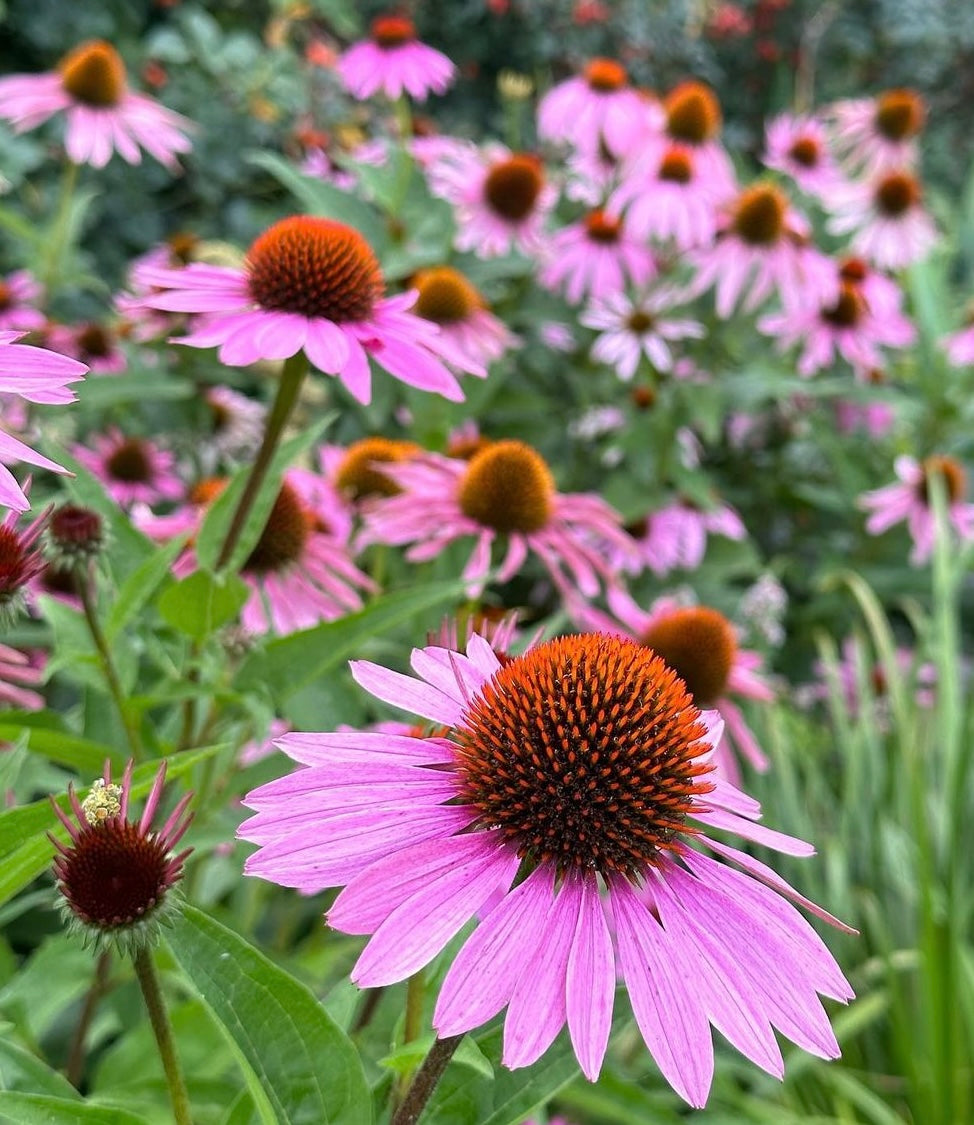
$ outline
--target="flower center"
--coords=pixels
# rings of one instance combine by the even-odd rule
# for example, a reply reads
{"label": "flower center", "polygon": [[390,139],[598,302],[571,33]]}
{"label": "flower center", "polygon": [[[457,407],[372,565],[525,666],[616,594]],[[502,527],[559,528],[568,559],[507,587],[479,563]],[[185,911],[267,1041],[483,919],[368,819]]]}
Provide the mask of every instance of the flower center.
{"label": "flower center", "polygon": [[93,510],[72,504],[66,504],[54,511],[51,516],[47,531],[50,544],[63,556],[69,558],[84,558],[97,554],[104,543],[103,523],[100,515]]}
{"label": "flower center", "polygon": [[199,244],[200,240],[197,235],[189,231],[183,231],[172,234],[167,240],[170,256],[174,265],[180,264],[185,265],[193,261],[195,252]]}
{"label": "flower center", "polygon": [[616,244],[619,240],[622,226],[621,220],[610,217],[602,209],[597,209],[590,212],[584,219],[587,237],[592,241],[601,244]]}
{"label": "flower center", "polygon": [[114,818],[88,825],[81,831],[67,854],[59,858],[57,868],[62,890],[74,913],[89,924],[106,929],[114,929],[134,922],[148,914],[159,902],[172,881],[167,850],[154,834],[141,832],[138,824]]}
{"label": "flower center", "polygon": [[467,517],[500,533],[533,533],[544,527],[551,518],[555,488],[549,467],[535,450],[521,441],[505,440],[492,443],[472,457],[459,485],[459,506]]}
{"label": "flower center", "polygon": [[58,66],[63,88],[77,101],[96,108],[107,108],[117,105],[125,91],[126,73],[124,65],[116,50],[108,43],[102,40],[93,40],[77,46],[62,59]]}
{"label": "flower center", "polygon": [[840,284],[839,296],[835,304],[828,308],[822,310],[822,319],[832,326],[839,328],[850,328],[858,324],[866,310],[866,302],[857,286],[853,283],[843,280]]}
{"label": "flower center", "polygon": [[20,591],[33,571],[31,566],[32,554],[25,549],[21,537],[14,528],[0,524],[0,605],[7,603]]}
{"label": "flower center", "polygon": [[138,438],[129,438],[123,440],[106,459],[105,466],[109,475],[115,480],[125,483],[149,483],[153,477],[153,463],[146,443]]}
{"label": "flower center", "polygon": [[650,330],[654,324],[654,319],[651,314],[641,309],[635,309],[628,317],[626,321],[627,327],[633,332],[637,334],[642,334]]}
{"label": "flower center", "polygon": [[494,164],[489,170],[484,183],[484,198],[490,208],[502,218],[510,222],[520,222],[532,213],[544,183],[543,169],[537,158],[528,154],[517,154]]}
{"label": "flower center", "polygon": [[767,246],[777,243],[784,233],[787,202],[782,190],[770,185],[756,185],[742,191],[735,204],[732,221],[732,229],[744,241],[752,245]]}
{"label": "flower center", "polygon": [[932,455],[922,461],[923,477],[919,485],[920,497],[925,504],[930,504],[930,492],[929,481],[933,475],[939,475],[944,484],[949,505],[962,501],[966,492],[966,474],[962,465],[954,458],[943,455]]}
{"label": "flower center", "polygon": [[919,184],[913,176],[904,172],[894,172],[883,177],[876,186],[875,193],[876,207],[885,215],[894,218],[900,217],[920,202],[921,194]]}
{"label": "flower center", "polygon": [[253,243],[247,255],[248,284],[251,296],[262,308],[327,319],[337,323],[367,320],[385,288],[379,264],[370,246],[356,230],[333,220],[307,216],[294,216],[277,222]]}
{"label": "flower center", "polygon": [[493,440],[480,433],[474,434],[461,433],[449,440],[446,451],[447,456],[457,460],[464,460],[469,461],[475,455],[492,444]]}
{"label": "flower center", "polygon": [[439,324],[454,324],[465,320],[483,305],[480,295],[473,285],[458,271],[450,267],[439,267],[421,271],[414,281],[419,294],[414,310],[421,317]]}
{"label": "flower center", "polygon": [[689,183],[693,177],[693,166],[691,153],[683,149],[672,147],[664,154],[659,167],[658,174],[659,180],[683,184]]}
{"label": "flower center", "polygon": [[625,68],[617,61],[606,58],[594,58],[586,66],[584,72],[584,79],[592,90],[602,93],[614,92],[626,86],[628,79]]}
{"label": "flower center", "polygon": [[293,487],[285,483],[278,494],[260,538],[245,562],[242,569],[251,573],[262,574],[282,570],[300,558],[314,526],[314,516],[306,507]]}
{"label": "flower center", "polygon": [[862,283],[868,275],[869,268],[866,262],[862,259],[854,257],[850,257],[842,260],[839,265],[839,275],[841,280],[853,283]]}
{"label": "flower center", "polygon": [[200,480],[189,489],[187,498],[190,503],[196,506],[205,506],[214,501],[223,491],[228,483],[225,477],[211,477]]}
{"label": "flower center", "polygon": [[667,117],[667,133],[672,139],[699,145],[715,136],[721,127],[721,110],[715,94],[708,86],[696,81],[687,81],[676,86],[665,98],[664,107]]}
{"label": "flower center", "polygon": [[113,341],[110,333],[102,326],[94,323],[90,323],[80,330],[76,340],[77,345],[85,357],[94,358],[103,358],[111,355]]}
{"label": "flower center", "polygon": [[699,712],[675,674],[653,653],[626,639],[597,634],[552,639],[507,662],[479,692],[455,732],[461,799],[479,809],[481,826],[497,830],[530,863],[555,863],[562,874],[580,870],[633,877],[661,860],[660,852],[679,847],[680,836],[693,832],[684,823],[700,795],[713,789],[706,779],[712,767],[697,760],[709,749]]}
{"label": "flower center", "polygon": [[887,90],[877,97],[874,124],[879,133],[889,141],[898,142],[914,137],[922,129],[925,119],[925,108],[923,100],[915,91],[904,88]]}
{"label": "flower center", "polygon": [[337,488],[352,499],[357,501],[370,496],[394,496],[401,492],[400,487],[379,469],[375,468],[375,462],[398,463],[409,460],[420,450],[415,443],[380,437],[369,437],[353,443],[348,447],[336,473],[335,482]]}
{"label": "flower center", "polygon": [[725,617],[715,610],[705,607],[687,607],[667,613],[648,629],[642,637],[643,644],[656,652],[683,681],[698,706],[706,708],[725,693],[737,646],[733,629]]}
{"label": "flower center", "polygon": [[796,137],[788,151],[789,157],[796,163],[805,168],[814,168],[819,164],[821,156],[820,146],[816,139],[807,135]]}
{"label": "flower center", "polygon": [[0,312],[7,310],[13,305],[13,296],[10,288],[8,284],[0,279]]}
{"label": "flower center", "polygon": [[371,38],[379,46],[385,49],[392,49],[414,40],[416,36],[415,26],[409,18],[402,16],[384,16],[373,20],[371,26]]}

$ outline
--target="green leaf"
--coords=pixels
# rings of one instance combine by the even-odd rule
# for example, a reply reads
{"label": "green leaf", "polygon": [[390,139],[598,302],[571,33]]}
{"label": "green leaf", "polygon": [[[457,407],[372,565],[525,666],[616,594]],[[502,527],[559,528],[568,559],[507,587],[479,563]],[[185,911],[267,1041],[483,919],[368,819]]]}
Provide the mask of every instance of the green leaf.
{"label": "green leaf", "polygon": [[46,1095],[0,1091],[0,1117],[13,1125],[82,1125],[89,1122],[93,1125],[144,1125],[144,1119],[125,1110]]}
{"label": "green leaf", "polygon": [[60,717],[48,713],[26,714],[22,716],[4,712],[0,724],[0,742],[13,742],[26,735],[30,751],[56,763],[75,769],[78,773],[95,775],[101,772],[106,759],[112,760],[113,765],[123,765],[126,756],[115,747],[86,739],[67,733],[55,726],[41,725],[36,719],[58,722]]}
{"label": "green leaf", "polygon": [[0,1038],[0,1089],[7,1091],[21,1091],[27,1093],[50,1095],[59,1098],[80,1101],[80,1095],[62,1075],[49,1067],[40,1058],[5,1038]]}
{"label": "green leaf", "polygon": [[250,162],[265,169],[295,196],[309,214],[327,217],[351,226],[364,236],[379,257],[387,240],[386,231],[378,214],[368,205],[357,198],[317,178],[300,173],[294,166],[275,154],[263,152],[250,153],[248,158]]}
{"label": "green leaf", "polygon": [[359,612],[270,642],[261,650],[254,651],[243,664],[237,678],[237,687],[242,692],[266,687],[278,701],[284,701],[304,686],[359,653],[366,642],[408,622],[416,622],[417,636],[429,625],[432,610],[454,603],[462,596],[462,582],[424,584],[380,597]]}
{"label": "green leaf", "polygon": [[[316,443],[336,416],[332,413],[320,419],[298,436],[282,444],[275,453],[251,507],[245,523],[227,567],[230,572],[237,572],[258,542],[279,492],[285,471],[299,456]],[[229,484],[209,507],[196,539],[196,553],[201,567],[214,570],[234,514],[250,473],[248,464],[235,473]]]}
{"label": "green leaf", "polygon": [[197,640],[202,640],[223,624],[234,620],[249,596],[249,586],[236,575],[217,575],[207,570],[199,570],[166,589],[158,600],[157,607],[164,620],[178,630]]}
{"label": "green leaf", "polygon": [[309,989],[275,965],[240,936],[197,909],[186,906],[166,938],[176,960],[231,1043],[262,1121],[271,1125],[367,1125],[372,1120],[371,1095],[356,1051]]}
{"label": "green leaf", "polygon": [[168,576],[174,561],[185,546],[185,538],[179,537],[163,547],[134,570],[119,589],[105,626],[106,636],[111,639],[141,611]]}
{"label": "green leaf", "polygon": [[110,378],[90,378],[83,381],[78,388],[78,405],[89,409],[106,410],[122,404],[155,401],[174,401],[189,398],[194,394],[194,386],[189,380],[174,378],[169,370],[155,372],[145,371],[115,375]]}

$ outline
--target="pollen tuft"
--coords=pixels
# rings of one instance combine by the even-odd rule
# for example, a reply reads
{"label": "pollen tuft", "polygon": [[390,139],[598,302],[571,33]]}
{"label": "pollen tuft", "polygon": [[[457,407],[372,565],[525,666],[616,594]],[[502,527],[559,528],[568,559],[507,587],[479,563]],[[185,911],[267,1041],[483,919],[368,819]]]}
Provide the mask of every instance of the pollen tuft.
{"label": "pollen tuft", "polygon": [[874,198],[878,211],[891,218],[898,218],[920,202],[922,192],[918,180],[907,172],[893,172],[882,177],[876,185]]}
{"label": "pollen tuft", "polygon": [[701,144],[715,137],[720,130],[722,120],[720,106],[716,96],[710,87],[697,81],[691,80],[679,84],[671,90],[663,101],[667,119],[667,133],[672,139],[692,144]]}
{"label": "pollen tuft", "polygon": [[459,506],[467,517],[500,533],[533,533],[545,527],[552,515],[555,487],[550,469],[541,456],[527,444],[514,440],[503,440],[492,443],[472,457],[459,485]]}
{"label": "pollen tuft", "polygon": [[413,311],[422,317],[438,324],[453,324],[464,321],[474,312],[484,306],[479,293],[463,274],[451,267],[444,266],[421,271],[413,281],[419,295]]}
{"label": "pollen tuft", "polygon": [[281,570],[300,559],[315,525],[314,515],[305,505],[294,488],[285,482],[278,494],[260,538],[241,568],[246,572],[264,574]]}
{"label": "pollen tuft", "polygon": [[416,30],[412,20],[404,16],[382,16],[373,20],[370,27],[372,41],[384,49],[392,49],[403,45],[416,39]]}
{"label": "pollen tuft", "polygon": [[788,150],[788,156],[797,164],[804,168],[811,169],[817,167],[821,160],[821,149],[819,143],[814,137],[804,135],[796,138]]}
{"label": "pollen tuft", "polygon": [[603,209],[595,209],[587,214],[584,219],[587,237],[594,242],[607,245],[616,244],[619,240],[622,227],[621,219],[609,217]]}
{"label": "pollen tuft", "polygon": [[478,810],[480,827],[497,831],[528,863],[554,863],[561,874],[588,872],[634,878],[695,832],[685,822],[700,796],[711,790],[709,764],[699,760],[709,749],[699,711],[674,672],[657,656],[633,641],[596,633],[552,639],[505,663],[475,697],[451,737],[456,743],[461,800]]}
{"label": "pollen tuft", "polygon": [[584,72],[584,78],[589,87],[593,90],[602,93],[618,91],[627,85],[628,79],[625,67],[616,60],[601,57],[592,59],[586,66]]}
{"label": "pollen tuft", "polygon": [[516,154],[508,158],[494,163],[488,172],[484,184],[484,198],[489,207],[504,220],[515,223],[526,219],[534,209],[544,185],[544,174],[540,161],[531,154]]}
{"label": "pollen tuft", "polygon": [[923,475],[919,485],[920,499],[925,503],[930,504],[930,490],[929,481],[933,475],[938,475],[944,483],[949,505],[962,502],[966,493],[966,474],[962,465],[953,457],[938,454],[927,457],[922,463]]}
{"label": "pollen tuft", "polygon": [[899,88],[886,91],[877,97],[874,121],[877,131],[886,139],[893,142],[900,142],[910,139],[920,132],[925,122],[926,112],[924,101],[916,91],[906,88]]}
{"label": "pollen tuft", "polygon": [[119,54],[110,44],[102,40],[93,40],[80,44],[67,54],[57,66],[64,90],[77,101],[95,108],[109,108],[117,105],[125,92],[126,80],[126,70]]}
{"label": "pollen tuft", "polygon": [[731,228],[743,241],[756,246],[769,246],[778,242],[784,234],[787,203],[784,193],[777,187],[767,184],[759,184],[750,187],[741,192],[734,205]]}
{"label": "pollen tuft", "polygon": [[419,446],[414,443],[381,437],[369,437],[350,444],[338,468],[335,479],[336,487],[351,499],[357,501],[370,496],[397,496],[401,490],[393,480],[376,467],[376,463],[399,463],[409,460],[419,452]]}
{"label": "pollen tuft", "polygon": [[133,437],[125,439],[119,443],[106,459],[105,466],[108,473],[114,480],[126,483],[148,483],[152,481],[154,474],[153,462],[147,444],[142,439]]}
{"label": "pollen tuft", "polygon": [[352,228],[332,220],[309,216],[294,216],[278,221],[254,241],[247,255],[248,287],[253,300],[264,309],[294,313],[312,318],[324,318],[337,323],[363,321],[369,317],[385,290],[381,270],[373,251],[364,238]]}
{"label": "pollen tuft", "polygon": [[641,638],[643,644],[654,651],[682,679],[698,707],[708,707],[725,693],[737,649],[733,627],[722,614],[708,607],[685,607],[668,612],[649,628]]}

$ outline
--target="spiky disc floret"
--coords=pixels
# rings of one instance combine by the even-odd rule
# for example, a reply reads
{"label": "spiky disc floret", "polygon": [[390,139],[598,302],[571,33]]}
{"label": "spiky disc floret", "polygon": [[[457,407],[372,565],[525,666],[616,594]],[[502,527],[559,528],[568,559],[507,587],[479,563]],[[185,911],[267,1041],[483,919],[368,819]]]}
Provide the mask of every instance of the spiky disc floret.
{"label": "spiky disc floret", "polygon": [[552,639],[507,662],[478,693],[455,733],[462,800],[480,810],[479,826],[497,830],[530,863],[554,863],[562,874],[591,870],[605,877],[619,874],[633,879],[694,830],[685,824],[699,797],[710,791],[707,729],[683,684],[660,658],[631,640],[596,633]]}
{"label": "spiky disc floret", "polygon": [[173,885],[181,878],[184,861],[192,849],[173,855],[173,849],[185,832],[192,818],[185,813],[191,795],[182,798],[160,831],[152,831],[151,823],[163,791],[166,767],[161,765],[139,821],[127,819],[133,767],[130,761],[120,784],[112,783],[108,764],[103,778],[95,783],[82,803],[70,786],[68,795],[78,823],[73,822],[52,799],[54,811],[71,836],[67,845],[51,836],[57,852],[54,863],[63,917],[87,944],[114,945],[120,952],[134,953],[157,940],[159,925],[165,923],[176,907]]}

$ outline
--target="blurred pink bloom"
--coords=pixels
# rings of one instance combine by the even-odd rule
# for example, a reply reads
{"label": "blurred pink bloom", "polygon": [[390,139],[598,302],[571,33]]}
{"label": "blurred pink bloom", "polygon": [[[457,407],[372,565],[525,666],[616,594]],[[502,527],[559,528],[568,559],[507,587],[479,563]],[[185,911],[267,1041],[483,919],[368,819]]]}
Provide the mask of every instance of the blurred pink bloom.
{"label": "blurred pink bloom", "polygon": [[139,273],[140,282],[158,289],[141,297],[142,304],[154,309],[206,314],[179,342],[197,348],[218,347],[220,361],[230,366],[246,366],[263,359],[282,360],[303,350],[313,367],[339,377],[350,393],[364,405],[371,401],[370,355],[395,377],[412,386],[461,402],[464,397],[456,379],[431,352],[430,341],[437,329],[408,311],[416,299],[414,292],[383,298],[384,281],[378,261],[369,245],[355,229],[329,219],[298,215],[275,223],[252,244],[243,269],[192,264],[181,270],[145,267]]}
{"label": "blurred pink bloom", "polygon": [[850,249],[881,269],[899,270],[925,258],[938,237],[934,222],[922,204],[922,191],[918,180],[909,172],[900,169],[882,172],[870,180],[849,184],[832,192],[823,202],[833,215],[828,224],[829,232],[838,235],[852,234]]}
{"label": "blurred pink bloom", "polygon": [[481,150],[469,144],[429,164],[428,174],[431,191],[454,204],[458,228],[455,243],[458,250],[474,252],[478,257],[487,258],[505,255],[513,249],[531,257],[539,254],[543,247],[542,231],[545,220],[556,202],[557,189],[548,182],[542,162],[530,153],[513,153],[504,146],[494,143]]}
{"label": "blurred pink bloom", "polygon": [[[68,386],[81,379],[88,369],[85,364],[46,349],[17,343],[23,332],[0,331],[0,394],[10,394],[32,403],[62,405],[74,401],[77,395]],[[9,433],[0,430],[0,504],[19,512],[28,510],[30,505],[24,492],[6,466],[8,462],[22,461],[53,472],[64,473],[64,468],[38,453]]]}
{"label": "blurred pink bloom", "polygon": [[[538,135],[543,139],[553,141],[569,141],[577,149],[594,150],[603,145],[613,154],[620,156],[636,144],[647,129],[653,112],[661,119],[661,112],[631,87],[624,66],[614,59],[596,58],[589,61],[581,74],[556,85],[542,97],[538,107]],[[656,121],[657,130],[662,122]]]}
{"label": "blurred pink bloom", "polygon": [[576,347],[576,341],[570,326],[562,322],[550,321],[543,321],[538,325],[539,338],[550,350],[566,353],[574,351]]}
{"label": "blurred pink bloom", "polygon": [[972,322],[956,332],[943,338],[940,342],[951,364],[958,367],[974,365],[974,320]]}
{"label": "blurred pink bloom", "polygon": [[300,166],[301,172],[306,175],[315,177],[332,185],[342,191],[353,191],[357,183],[355,175],[335,162],[323,148],[315,147],[306,151]]}
{"label": "blurred pink bloom", "polygon": [[46,322],[46,317],[37,306],[43,295],[43,288],[28,270],[19,270],[0,279],[0,331],[15,331],[26,332],[42,328]]}
{"label": "blurred pink bloom", "polygon": [[704,337],[703,325],[689,319],[670,319],[663,315],[673,302],[673,294],[661,290],[638,298],[630,298],[620,293],[596,301],[579,317],[581,324],[601,332],[591,349],[592,358],[613,367],[621,380],[631,381],[643,356],[660,372],[670,372],[673,367],[673,358],[669,345],[669,341]]}
{"label": "blurred pink bloom", "polygon": [[86,364],[92,373],[105,374],[118,374],[126,369],[127,361],[114,332],[106,325],[94,322],[72,326],[52,324],[46,334],[46,343],[54,350],[77,359]]}
{"label": "blurred pink bloom", "polygon": [[105,41],[95,40],[81,44],[63,58],[54,72],[40,75],[14,75],[0,79],[0,118],[10,121],[17,132],[33,129],[57,113],[66,113],[65,148],[72,163],[104,167],[115,151],[131,165],[141,162],[140,146],[171,171],[179,167],[175,154],[188,152],[192,146],[187,134],[193,128],[192,123],[147,97],[129,91],[124,64],[115,49]]}
{"label": "blurred pink bloom", "polygon": [[227,386],[214,386],[206,389],[202,394],[211,419],[211,430],[208,438],[203,438],[199,450],[207,470],[212,472],[219,459],[237,460],[251,457],[262,437],[267,410],[262,403]]}
{"label": "blurred pink bloom", "polygon": [[90,447],[79,444],[72,447],[72,453],[102,484],[107,492],[119,505],[127,507],[135,503],[151,505],[163,500],[177,500],[183,495],[184,486],[173,470],[174,458],[172,453],[162,449],[150,439],[126,435],[115,426],[103,433],[90,438]]}
{"label": "blurred pink bloom", "polygon": [[613,582],[615,574],[604,558],[608,549],[617,552],[637,572],[640,568],[638,550],[621,527],[618,514],[595,493],[562,494],[557,491],[548,465],[533,448],[517,440],[491,441],[467,462],[427,453],[400,464],[383,465],[383,470],[402,490],[401,494],[374,500],[365,507],[362,543],[380,542],[398,546],[410,544],[406,557],[415,563],[437,557],[453,541],[472,537],[476,541],[462,574],[473,597],[481,594],[492,568],[492,548],[498,540],[507,544],[495,580],[506,583],[517,574],[531,551],[540,559],[560,593],[577,589],[589,597],[599,592],[600,582]]}
{"label": "blurred pink bloom", "polygon": [[647,142],[647,156],[651,154],[654,143],[661,151],[683,145],[692,153],[695,176],[714,187],[722,195],[734,194],[736,181],[733,166],[727,153],[718,139],[722,125],[722,116],[719,102],[713,90],[704,83],[694,80],[687,80],[672,88],[663,101],[665,125],[658,137]]}
{"label": "blurred pink bloom", "polygon": [[430,92],[441,94],[451,85],[456,73],[454,65],[444,54],[418,41],[412,20],[404,16],[388,15],[372,20],[370,39],[352,45],[342,53],[337,64],[338,73],[347,90],[357,99],[366,99],[380,91],[393,101],[406,93],[417,100],[424,101]]}
{"label": "blurred pink bloom", "polygon": [[38,666],[27,654],[0,643],[0,701],[20,709],[30,711],[43,709],[45,705],[44,697],[32,689],[43,682],[43,668]]}
{"label": "blurred pink bloom", "polygon": [[826,129],[817,117],[806,115],[779,114],[766,125],[766,148],[763,161],[766,166],[789,175],[803,193],[822,199],[836,187],[844,183],[845,179],[829,149]]}
{"label": "blurred pink bloom", "polygon": [[635,237],[672,243],[678,250],[686,250],[711,244],[716,233],[719,210],[733,194],[733,185],[723,177],[708,177],[702,174],[693,148],[683,143],[653,150],[649,155],[638,156],[624,164],[620,184],[610,197],[608,207],[611,214],[624,213],[629,228]]}
{"label": "blurred pink bloom", "polygon": [[580,1068],[591,1081],[598,1077],[608,1044],[617,980],[622,977],[644,1040],[666,1080],[693,1107],[705,1105],[714,1071],[711,1020],[739,1051],[778,1077],[784,1068],[773,1026],[816,1055],[834,1058],[840,1051],[816,992],[847,1001],[852,992],[818,935],[786,899],[829,918],[763,863],[711,836],[714,828],[798,857],[813,852],[809,844],[757,824],[761,806],[714,772],[711,759],[722,728],[718,715],[699,711],[673,672],[645,648],[624,638],[593,634],[556,638],[503,662],[476,633],[461,653],[435,646],[412,650],[412,677],[363,660],[350,665],[357,684],[374,697],[435,724],[433,734],[421,738],[371,731],[291,733],[278,745],[304,768],[255,789],[244,801],[255,812],[239,832],[259,848],[246,862],[245,872],[309,893],[343,886],[326,919],[334,930],[370,937],[350,976],[362,988],[402,982],[442,953],[472,920],[480,918],[447,968],[431,1022],[442,1038],[470,1031],[506,1009],[502,1063],[513,1070],[540,1059],[566,1024]]}
{"label": "blurred pink bloom", "polygon": [[601,144],[593,150],[581,149],[570,152],[564,161],[566,180],[563,189],[565,198],[591,206],[601,206],[615,185],[620,168],[620,161]]}
{"label": "blurred pink bloom", "polygon": [[870,175],[884,170],[914,167],[917,161],[917,137],[925,124],[926,110],[922,97],[911,89],[899,88],[886,91],[875,97],[838,101],[827,112],[834,146],[850,168]]}
{"label": "blurred pink bloom", "polygon": [[728,505],[717,503],[709,509],[700,509],[687,501],[679,500],[654,512],[646,518],[645,527],[637,530],[635,540],[645,564],[658,576],[664,576],[674,569],[696,570],[701,564],[705,555],[707,534],[715,534],[739,541],[746,538],[747,531],[739,515]]}
{"label": "blurred pink bloom", "polygon": [[502,321],[489,311],[481,295],[464,274],[448,265],[421,270],[413,279],[412,283],[418,294],[414,310],[415,314],[436,324],[439,330],[429,345],[442,359],[459,370],[484,378],[490,364],[516,344],[517,338]]}
{"label": "blurred pink bloom", "polygon": [[743,311],[751,312],[776,292],[785,305],[824,304],[838,299],[838,283],[833,262],[808,241],[810,229],[806,220],[792,209],[785,194],[773,184],[759,183],[743,190],[722,217],[722,229],[715,245],[692,251],[690,259],[696,271],[688,293],[693,297],[715,286],[717,315],[723,319],[731,316],[739,301],[743,301]]}
{"label": "blurred pink bloom", "polygon": [[871,438],[879,439],[889,434],[896,422],[896,412],[889,402],[862,402],[843,398],[835,402],[836,421],[842,433],[852,433],[858,430],[864,430]]}
{"label": "blurred pink bloom", "polygon": [[[842,700],[850,716],[857,717],[863,713],[863,704],[869,700],[873,708],[870,718],[876,719],[881,730],[890,730],[889,684],[885,665],[880,661],[876,661],[866,645],[856,635],[849,635],[841,643],[841,659],[835,669]],[[929,662],[918,662],[916,654],[911,649],[896,647],[895,660],[898,672],[913,691],[915,701],[919,707],[926,709],[934,707],[937,676],[936,666]],[[819,681],[803,697],[809,700],[825,701],[830,698],[830,681],[827,666],[820,660],[815,660],[814,669]],[[868,693],[864,699],[863,687]]]}
{"label": "blurred pink bloom", "polygon": [[910,557],[911,564],[921,565],[928,560],[932,552],[935,538],[934,512],[929,499],[929,479],[931,474],[939,475],[947,495],[949,521],[963,543],[974,539],[974,504],[965,503],[966,475],[962,465],[952,457],[933,455],[920,462],[908,455],[900,455],[893,464],[899,482],[864,494],[858,499],[859,506],[871,513],[865,523],[869,534],[880,535],[898,522],[906,522],[914,545]]}
{"label": "blurred pink bloom", "polygon": [[629,284],[640,288],[656,274],[656,263],[651,250],[631,235],[623,221],[609,217],[601,208],[590,212],[578,221],[556,232],[544,252],[539,278],[542,285],[553,290],[562,290],[569,304],[577,304],[587,297],[597,300],[621,293]]}

